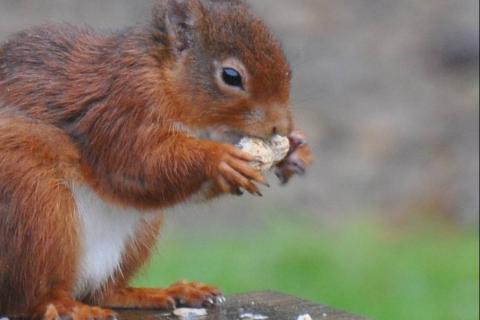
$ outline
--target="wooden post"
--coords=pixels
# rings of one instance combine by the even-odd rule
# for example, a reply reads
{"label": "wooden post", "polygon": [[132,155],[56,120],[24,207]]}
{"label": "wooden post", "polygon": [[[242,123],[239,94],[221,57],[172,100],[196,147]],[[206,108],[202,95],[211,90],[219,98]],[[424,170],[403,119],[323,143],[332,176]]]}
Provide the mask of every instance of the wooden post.
{"label": "wooden post", "polygon": [[[200,317],[189,317],[183,319],[194,320],[293,320],[302,319],[298,316],[308,315],[314,320],[366,320],[364,317],[356,316],[332,309],[326,306],[317,304],[290,296],[272,292],[261,292],[255,293],[230,296],[222,307],[207,310],[209,315]],[[154,311],[123,310],[124,311],[118,311],[119,315],[118,320],[167,320],[182,319],[175,316],[170,313]]]}

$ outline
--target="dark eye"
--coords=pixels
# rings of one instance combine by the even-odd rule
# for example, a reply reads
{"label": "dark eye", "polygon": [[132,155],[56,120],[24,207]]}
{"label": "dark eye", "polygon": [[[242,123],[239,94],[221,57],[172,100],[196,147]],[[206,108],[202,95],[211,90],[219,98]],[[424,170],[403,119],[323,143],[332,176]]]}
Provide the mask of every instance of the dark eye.
{"label": "dark eye", "polygon": [[243,89],[243,84],[242,77],[238,71],[232,68],[223,68],[222,74],[222,78],[223,80],[227,85],[237,87]]}

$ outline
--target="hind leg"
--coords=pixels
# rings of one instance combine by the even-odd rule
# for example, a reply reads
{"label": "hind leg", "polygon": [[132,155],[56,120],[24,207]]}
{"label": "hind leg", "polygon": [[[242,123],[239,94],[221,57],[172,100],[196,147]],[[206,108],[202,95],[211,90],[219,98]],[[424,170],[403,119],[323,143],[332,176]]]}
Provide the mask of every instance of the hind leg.
{"label": "hind leg", "polygon": [[150,220],[141,225],[134,243],[131,243],[124,257],[121,270],[116,276],[104,289],[103,294],[97,296],[95,304],[106,307],[113,308],[134,308],[170,310],[176,307],[210,307],[222,303],[224,300],[223,296],[217,288],[194,282],[181,281],[167,288],[132,288],[128,286],[128,282],[134,275],[145,263],[151,255],[151,250],[155,245],[162,221],[162,217],[160,216],[154,220]]}
{"label": "hind leg", "polygon": [[78,314],[77,319],[86,319],[93,314],[105,317],[111,314],[92,309],[77,302],[70,295],[75,284],[78,244],[77,223],[74,211],[74,201],[70,191],[64,184],[64,168],[70,167],[75,161],[75,153],[67,148],[70,142],[61,132],[48,126],[30,123],[28,120],[0,118],[0,311],[11,317],[24,317],[40,319],[57,319],[62,316],[71,317]]}
{"label": "hind leg", "polygon": [[51,289],[48,295],[44,297],[43,301],[29,313],[28,318],[43,320],[50,320],[71,319],[80,320],[103,319],[115,319],[115,314],[113,311],[92,306],[73,300],[68,292],[60,288]]}

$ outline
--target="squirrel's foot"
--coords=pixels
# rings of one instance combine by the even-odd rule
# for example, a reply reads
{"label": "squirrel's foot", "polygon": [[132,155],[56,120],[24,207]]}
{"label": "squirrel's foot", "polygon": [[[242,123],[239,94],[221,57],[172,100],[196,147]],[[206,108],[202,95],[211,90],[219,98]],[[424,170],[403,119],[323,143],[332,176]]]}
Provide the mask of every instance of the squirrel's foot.
{"label": "squirrel's foot", "polygon": [[216,288],[202,284],[194,282],[189,283],[184,281],[180,281],[165,289],[157,288],[127,288],[117,289],[107,294],[101,302],[101,305],[112,308],[132,308],[151,309],[172,310],[178,307],[192,307],[196,308],[203,307],[212,307],[224,302],[224,298],[220,291]]}
{"label": "squirrel's foot", "polygon": [[311,150],[308,145],[306,141],[305,135],[300,130],[294,130],[289,137],[291,147],[289,153],[285,159],[276,166],[275,173],[280,180],[282,184],[288,183],[291,178],[295,175],[304,175],[308,167],[313,162],[313,158]]}
{"label": "squirrel's foot", "polygon": [[221,292],[217,288],[200,283],[194,282],[181,281],[174,284],[166,289],[167,293],[175,300],[177,307],[191,307],[195,308],[202,307],[212,307],[225,303],[225,298]]}
{"label": "squirrel's foot", "polygon": [[223,145],[220,153],[217,157],[216,167],[213,168],[213,177],[214,181],[220,190],[225,193],[232,193],[238,195],[243,195],[242,189],[245,190],[254,195],[263,196],[254,182],[266,185],[268,185],[265,178],[261,172],[251,166],[250,163],[256,161],[255,157],[233,146],[227,145]]}
{"label": "squirrel's foot", "polygon": [[116,319],[116,315],[113,311],[83,304],[76,301],[67,299],[67,300],[50,301],[37,308],[32,317],[33,319],[44,320],[57,320],[64,319],[87,320],[95,319],[96,320],[112,320]]}

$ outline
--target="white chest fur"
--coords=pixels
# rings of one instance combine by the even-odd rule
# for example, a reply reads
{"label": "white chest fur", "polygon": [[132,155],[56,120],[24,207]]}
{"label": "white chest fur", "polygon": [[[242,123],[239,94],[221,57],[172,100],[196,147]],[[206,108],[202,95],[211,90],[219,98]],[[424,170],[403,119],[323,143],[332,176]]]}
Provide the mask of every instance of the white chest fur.
{"label": "white chest fur", "polygon": [[76,210],[80,224],[79,235],[82,246],[79,257],[78,273],[74,292],[74,296],[78,298],[89,292],[97,290],[110,278],[118,271],[121,263],[122,256],[128,244],[133,238],[135,233],[141,222],[145,221],[150,215],[138,211],[132,208],[122,208],[108,203],[103,200],[89,187],[82,185],[72,185],[71,189],[73,193],[76,204]]}

